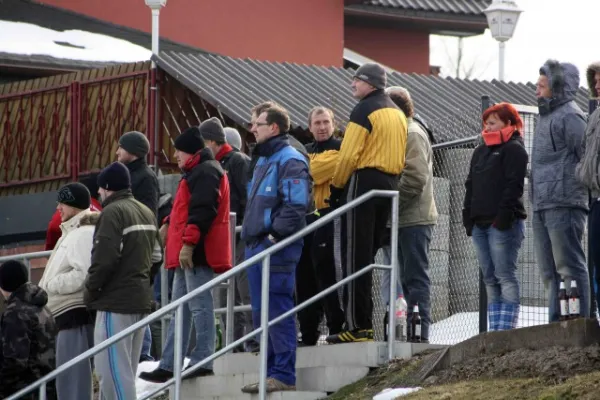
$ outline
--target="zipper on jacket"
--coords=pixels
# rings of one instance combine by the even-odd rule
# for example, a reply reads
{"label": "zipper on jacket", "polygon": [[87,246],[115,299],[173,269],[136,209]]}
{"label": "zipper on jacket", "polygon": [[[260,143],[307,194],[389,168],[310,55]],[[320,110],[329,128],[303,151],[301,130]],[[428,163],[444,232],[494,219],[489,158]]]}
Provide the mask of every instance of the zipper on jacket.
{"label": "zipper on jacket", "polygon": [[550,134],[552,145],[554,152],[556,152],[557,151],[554,138],[552,132],[550,132]]}

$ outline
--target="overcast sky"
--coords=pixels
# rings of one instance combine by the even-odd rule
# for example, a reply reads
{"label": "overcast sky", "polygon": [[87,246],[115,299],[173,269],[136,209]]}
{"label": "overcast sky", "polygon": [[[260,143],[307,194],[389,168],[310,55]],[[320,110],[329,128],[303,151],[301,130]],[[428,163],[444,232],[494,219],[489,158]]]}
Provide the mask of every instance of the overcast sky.
{"label": "overcast sky", "polygon": [[[506,53],[505,76],[506,80],[519,82],[536,81],[539,68],[548,58],[554,58],[562,62],[572,62],[580,69],[581,85],[585,85],[585,70],[589,63],[600,60],[600,0],[516,0],[517,5],[524,10],[519,19],[513,38],[506,43]],[[486,30],[485,34],[464,39],[464,67],[475,66],[473,78],[490,80],[498,77],[498,42],[491,37],[490,31]],[[442,74],[446,76],[455,76],[452,66],[458,49],[457,39],[431,36],[431,45],[430,64],[442,66]]]}

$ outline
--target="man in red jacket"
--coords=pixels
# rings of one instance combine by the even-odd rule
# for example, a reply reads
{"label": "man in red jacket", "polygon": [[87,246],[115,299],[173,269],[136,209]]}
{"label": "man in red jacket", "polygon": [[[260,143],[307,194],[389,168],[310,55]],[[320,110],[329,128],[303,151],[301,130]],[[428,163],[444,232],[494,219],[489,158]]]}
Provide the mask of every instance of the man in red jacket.
{"label": "man in red jacket", "polygon": [[[175,157],[183,173],[168,221],[165,252],[167,269],[175,269],[172,300],[176,300],[213,279],[215,273],[224,273],[232,267],[229,215],[230,211],[230,190],[226,173],[215,159],[210,149],[205,147],[201,134],[213,126],[208,120],[197,127],[189,127],[175,139]],[[183,307],[183,333],[182,348],[184,353],[187,349],[193,320],[196,334],[195,347],[190,355],[189,368],[214,353],[215,341],[215,326],[213,300],[211,291],[206,291],[188,302],[188,307]],[[153,382],[164,382],[173,377],[174,361],[174,318],[169,326],[166,342],[158,368],[153,371],[140,374],[140,378]],[[185,378],[212,375],[212,362],[198,369]]]}
{"label": "man in red jacket", "polygon": [[[58,208],[53,215],[48,225],[45,246],[45,250],[53,250],[55,246],[62,234],[60,226],[62,222]],[[96,212],[102,211],[102,207],[98,199],[98,186],[96,182],[98,174],[92,174],[85,178],[80,179],[80,182],[86,186],[90,192],[91,196],[91,200],[90,211]]]}

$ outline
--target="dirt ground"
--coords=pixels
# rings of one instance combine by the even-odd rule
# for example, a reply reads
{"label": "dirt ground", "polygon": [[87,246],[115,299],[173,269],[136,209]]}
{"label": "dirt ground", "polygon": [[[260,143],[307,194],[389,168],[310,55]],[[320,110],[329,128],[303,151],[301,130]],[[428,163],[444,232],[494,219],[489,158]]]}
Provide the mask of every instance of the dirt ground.
{"label": "dirt ground", "polygon": [[536,351],[524,349],[507,353],[502,355],[486,356],[453,366],[446,370],[435,373],[426,380],[426,384],[439,384],[477,379],[515,378],[538,378],[549,384],[559,384],[576,375],[588,373],[600,370],[600,347],[596,345],[584,348],[573,348],[553,347]]}
{"label": "dirt ground", "polygon": [[552,347],[537,351],[523,349],[499,355],[482,356],[453,366],[449,369],[432,373],[426,379],[421,380],[430,360],[435,359],[438,352],[431,352],[405,361],[399,360],[391,363],[387,366],[374,370],[362,380],[346,387],[332,395],[327,399],[336,400],[355,400],[372,399],[374,395],[386,388],[422,386],[424,389],[414,394],[400,398],[408,400],[441,399],[480,399],[491,400],[508,399],[512,400],[521,399],[565,400],[570,399],[600,399],[600,393],[600,362],[600,347],[596,345],[584,348],[572,348]]}

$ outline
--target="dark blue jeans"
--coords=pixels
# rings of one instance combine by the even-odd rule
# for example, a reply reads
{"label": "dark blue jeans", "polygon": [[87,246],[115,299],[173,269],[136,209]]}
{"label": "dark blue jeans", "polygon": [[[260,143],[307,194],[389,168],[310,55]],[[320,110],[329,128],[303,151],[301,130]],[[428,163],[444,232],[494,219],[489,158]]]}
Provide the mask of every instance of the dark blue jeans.
{"label": "dark blue jeans", "polygon": [[[434,225],[418,225],[416,226],[404,227],[399,229],[398,244],[398,261],[399,269],[398,278],[402,284],[397,291],[398,295],[403,293],[409,307],[408,314],[412,316],[412,306],[418,302],[421,319],[421,335],[423,339],[429,339],[429,329],[431,322],[431,303],[430,299],[431,283],[429,275],[429,249]],[[382,296],[385,303],[389,303],[389,271],[384,271],[381,290]],[[388,263],[391,258],[390,245],[383,248],[384,254],[384,263]]]}
{"label": "dark blue jeans", "polygon": [[589,237],[589,247],[594,268],[594,272],[596,305],[600,313],[600,201],[597,200],[592,203],[589,218],[589,229],[588,233]]}
{"label": "dark blue jeans", "polygon": [[549,322],[559,321],[560,314],[558,294],[560,279],[563,278],[568,290],[572,279],[576,280],[580,296],[581,315],[588,319],[590,315],[590,287],[588,271],[582,242],[584,229],[586,221],[586,211],[575,208],[557,208],[533,213],[533,224],[535,252],[540,272],[549,296]]}
{"label": "dark blue jeans", "polygon": [[475,225],[472,232],[472,236],[486,289],[488,304],[499,303],[505,303],[516,305],[520,304],[519,285],[516,274],[517,270],[517,259],[524,237],[524,221],[518,218],[510,229],[501,231],[492,226],[484,228]]}

